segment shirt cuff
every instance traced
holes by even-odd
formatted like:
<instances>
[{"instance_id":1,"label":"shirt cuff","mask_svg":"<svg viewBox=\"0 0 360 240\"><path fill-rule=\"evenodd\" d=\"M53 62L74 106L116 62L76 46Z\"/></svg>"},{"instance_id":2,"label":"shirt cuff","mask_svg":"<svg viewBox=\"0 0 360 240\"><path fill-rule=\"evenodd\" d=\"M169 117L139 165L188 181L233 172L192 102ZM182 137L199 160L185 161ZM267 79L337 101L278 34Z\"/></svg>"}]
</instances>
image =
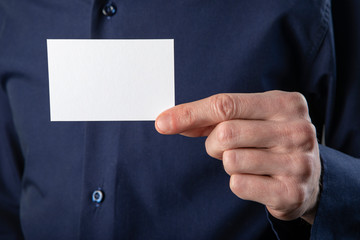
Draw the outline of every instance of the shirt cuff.
<instances>
[{"instance_id":1,"label":"shirt cuff","mask_svg":"<svg viewBox=\"0 0 360 240\"><path fill-rule=\"evenodd\" d=\"M360 231L357 230L360 225L360 180L359 176L360 172L360 159L355 158L330 148L320 145L319 145L323 168L322 173L322 190L316 215L314 224L311 231L311 239L315 240L322 239L360 239Z\"/></svg>"}]
</instances>

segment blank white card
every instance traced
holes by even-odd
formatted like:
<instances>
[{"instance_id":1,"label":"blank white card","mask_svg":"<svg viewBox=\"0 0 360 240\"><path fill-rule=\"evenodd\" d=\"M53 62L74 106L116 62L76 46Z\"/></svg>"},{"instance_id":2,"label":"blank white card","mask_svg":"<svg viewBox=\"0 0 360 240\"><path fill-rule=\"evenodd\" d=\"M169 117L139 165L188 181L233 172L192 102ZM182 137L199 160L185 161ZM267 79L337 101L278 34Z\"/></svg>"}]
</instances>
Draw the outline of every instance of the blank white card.
<instances>
[{"instance_id":1,"label":"blank white card","mask_svg":"<svg viewBox=\"0 0 360 240\"><path fill-rule=\"evenodd\" d=\"M155 120L158 114L175 105L174 74L174 43L172 39L156 40L69 40L47 39L48 59L50 104L50 121L134 121Z\"/></svg>"}]
</instances>

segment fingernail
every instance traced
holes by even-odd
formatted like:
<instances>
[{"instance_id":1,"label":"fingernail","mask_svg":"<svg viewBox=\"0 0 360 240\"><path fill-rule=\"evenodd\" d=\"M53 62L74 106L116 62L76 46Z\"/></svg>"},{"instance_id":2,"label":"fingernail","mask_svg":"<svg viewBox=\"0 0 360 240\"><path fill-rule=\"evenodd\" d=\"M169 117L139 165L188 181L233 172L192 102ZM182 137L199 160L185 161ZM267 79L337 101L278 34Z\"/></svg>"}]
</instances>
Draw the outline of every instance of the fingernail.
<instances>
[{"instance_id":1,"label":"fingernail","mask_svg":"<svg viewBox=\"0 0 360 240\"><path fill-rule=\"evenodd\" d=\"M163 133L166 133L170 131L171 129L171 119L169 115L167 114L163 114L165 115L160 116L156 121L157 128Z\"/></svg>"}]
</instances>

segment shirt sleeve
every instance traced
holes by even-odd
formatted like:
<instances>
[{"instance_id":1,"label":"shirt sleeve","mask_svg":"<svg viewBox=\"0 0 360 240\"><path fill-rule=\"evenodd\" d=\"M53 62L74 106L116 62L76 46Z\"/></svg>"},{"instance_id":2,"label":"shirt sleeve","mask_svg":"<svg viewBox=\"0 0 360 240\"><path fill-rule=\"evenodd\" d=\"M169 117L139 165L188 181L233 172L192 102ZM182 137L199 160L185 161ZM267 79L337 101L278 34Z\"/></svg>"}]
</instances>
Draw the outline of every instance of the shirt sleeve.
<instances>
[{"instance_id":1,"label":"shirt sleeve","mask_svg":"<svg viewBox=\"0 0 360 240\"><path fill-rule=\"evenodd\" d=\"M311 233L311 239L360 239L360 233L358 229L360 225L360 210L358 206L360 205L360 181L359 177L360 169L360 160L330 148L320 145L323 168L322 192L314 224Z\"/></svg>"},{"instance_id":2,"label":"shirt sleeve","mask_svg":"<svg viewBox=\"0 0 360 240\"><path fill-rule=\"evenodd\" d=\"M322 167L321 190L315 221L311 229L299 219L287 222L268 217L279 239L288 239L289 235L293 239L308 239L305 233L310 231L311 239L360 239L360 233L357 228L360 224L360 193L360 101L360 43L360 2L355 0L333 0L332 5L332 17L329 22L329 29L313 65L313 70L309 79L322 79L319 85L312 87L317 88L322 98L316 100L324 102L324 109L317 109L311 117L321 113L322 117L315 116L316 121L324 124L324 145L319 145Z\"/></svg>"},{"instance_id":3,"label":"shirt sleeve","mask_svg":"<svg viewBox=\"0 0 360 240\"><path fill-rule=\"evenodd\" d=\"M334 36L336 55L336 65L337 75L336 82L328 100L328 109L325 124L325 146L320 146L320 153L323 167L322 190L316 217L315 222L312 228L312 239L360 239L360 233L358 229L360 225L360 180L359 176L360 172L360 67L360 2L355 0L335 0L332 7Z\"/></svg>"}]
</instances>

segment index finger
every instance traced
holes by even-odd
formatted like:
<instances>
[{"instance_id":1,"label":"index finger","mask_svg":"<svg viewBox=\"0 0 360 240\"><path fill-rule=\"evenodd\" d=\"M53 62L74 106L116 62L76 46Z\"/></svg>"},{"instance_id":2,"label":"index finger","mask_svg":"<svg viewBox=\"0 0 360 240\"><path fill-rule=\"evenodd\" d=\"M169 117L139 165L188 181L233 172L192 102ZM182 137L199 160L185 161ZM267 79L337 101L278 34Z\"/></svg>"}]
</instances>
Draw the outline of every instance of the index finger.
<instances>
[{"instance_id":1,"label":"index finger","mask_svg":"<svg viewBox=\"0 0 360 240\"><path fill-rule=\"evenodd\" d=\"M159 133L166 134L176 134L195 129L202 128L214 125L224 121L235 119L262 120L267 120L274 117L278 117L280 112L289 112L285 110L289 104L288 99L290 97L283 97L283 95L288 95L288 93L277 91L269 91L271 92L240 94L218 94L207 98L192 102L178 105L165 111L158 116L155 123L156 128Z\"/></svg>"}]
</instances>

